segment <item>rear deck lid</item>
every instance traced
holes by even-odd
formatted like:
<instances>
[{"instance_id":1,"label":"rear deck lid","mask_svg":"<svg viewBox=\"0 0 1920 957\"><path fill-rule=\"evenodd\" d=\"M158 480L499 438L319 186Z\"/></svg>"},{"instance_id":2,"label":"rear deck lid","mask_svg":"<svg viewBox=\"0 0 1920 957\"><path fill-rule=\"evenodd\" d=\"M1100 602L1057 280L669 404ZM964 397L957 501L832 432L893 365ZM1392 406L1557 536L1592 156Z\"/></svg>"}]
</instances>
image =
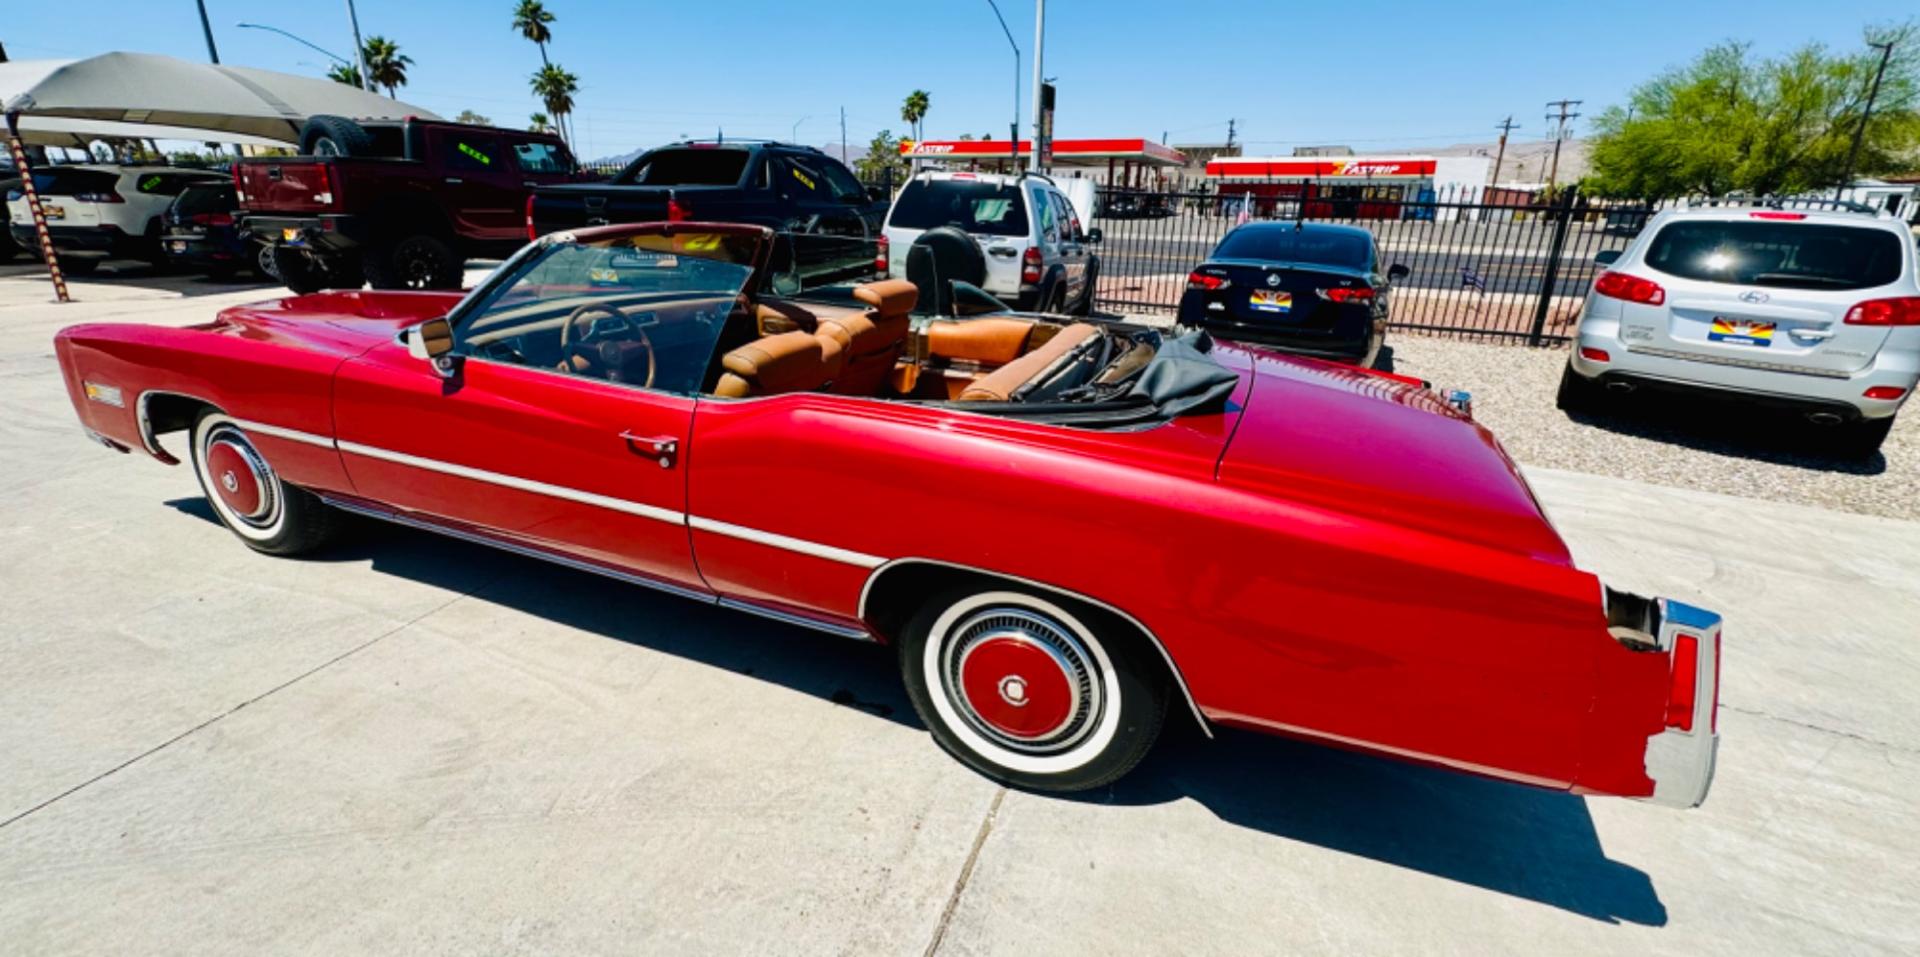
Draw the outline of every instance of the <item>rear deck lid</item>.
<instances>
[{"instance_id":1,"label":"rear deck lid","mask_svg":"<svg viewBox=\"0 0 1920 957\"><path fill-rule=\"evenodd\" d=\"M1913 294L1911 243L1892 230L1868 223L1850 224L1840 217L1805 218L1803 213L1758 210L1744 218L1682 219L1667 223L1649 242L1638 269L1626 270L1660 284L1664 302L1625 302L1621 325L1630 342L1711 361L1843 376L1869 365L1888 338L1889 327L1846 323L1845 316L1862 301Z\"/></svg>"}]
</instances>

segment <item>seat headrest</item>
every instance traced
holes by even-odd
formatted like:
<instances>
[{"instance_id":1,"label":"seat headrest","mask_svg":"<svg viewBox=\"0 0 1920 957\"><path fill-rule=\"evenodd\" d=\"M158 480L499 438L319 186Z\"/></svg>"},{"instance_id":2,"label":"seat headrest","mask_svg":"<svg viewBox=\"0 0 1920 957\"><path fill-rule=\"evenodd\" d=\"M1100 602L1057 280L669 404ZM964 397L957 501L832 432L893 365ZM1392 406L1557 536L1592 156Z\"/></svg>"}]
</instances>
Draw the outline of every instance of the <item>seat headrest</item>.
<instances>
[{"instance_id":1,"label":"seat headrest","mask_svg":"<svg viewBox=\"0 0 1920 957\"><path fill-rule=\"evenodd\" d=\"M910 314L918 301L919 289L912 283L903 279L887 279L858 286L854 290L855 298L871 307L882 316L889 317Z\"/></svg>"},{"instance_id":2,"label":"seat headrest","mask_svg":"<svg viewBox=\"0 0 1920 957\"><path fill-rule=\"evenodd\" d=\"M763 301L756 305L756 319L761 335L772 335L796 330L810 332L815 330L818 318L810 311L790 303L774 301Z\"/></svg>"}]
</instances>

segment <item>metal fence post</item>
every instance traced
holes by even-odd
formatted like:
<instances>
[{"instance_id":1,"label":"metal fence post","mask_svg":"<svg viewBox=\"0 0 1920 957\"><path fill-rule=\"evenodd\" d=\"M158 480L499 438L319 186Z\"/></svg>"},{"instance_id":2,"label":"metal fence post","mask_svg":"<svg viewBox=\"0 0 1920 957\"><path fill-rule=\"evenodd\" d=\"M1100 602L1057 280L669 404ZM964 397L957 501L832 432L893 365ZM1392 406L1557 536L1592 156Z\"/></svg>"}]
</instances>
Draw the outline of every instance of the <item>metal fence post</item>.
<instances>
[{"instance_id":1,"label":"metal fence post","mask_svg":"<svg viewBox=\"0 0 1920 957\"><path fill-rule=\"evenodd\" d=\"M1554 213L1557 217L1539 297L1527 344L1536 347L1542 345L1544 330L1558 282L1560 261L1572 221L1573 205L1577 189L1570 186L1565 189Z\"/></svg>"}]
</instances>

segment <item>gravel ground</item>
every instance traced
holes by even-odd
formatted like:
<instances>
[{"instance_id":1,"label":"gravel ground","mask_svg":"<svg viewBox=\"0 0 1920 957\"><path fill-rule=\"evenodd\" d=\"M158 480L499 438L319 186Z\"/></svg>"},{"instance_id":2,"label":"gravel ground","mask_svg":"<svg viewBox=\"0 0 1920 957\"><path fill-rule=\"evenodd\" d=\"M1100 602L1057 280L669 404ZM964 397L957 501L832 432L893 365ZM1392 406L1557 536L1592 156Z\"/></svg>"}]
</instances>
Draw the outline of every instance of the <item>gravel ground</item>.
<instances>
[{"instance_id":1,"label":"gravel ground","mask_svg":"<svg viewBox=\"0 0 1920 957\"><path fill-rule=\"evenodd\" d=\"M1553 405L1566 347L1540 349L1449 340L1400 332L1389 336L1391 353L1382 366L1431 381L1439 388L1462 388L1473 394L1475 414L1519 462L1667 485L1908 520L1920 520L1920 500L1915 480L1920 477L1920 413L1903 413L1879 455L1867 460L1844 460L1812 453L1815 428L1788 417L1705 399L1682 406L1669 397L1615 401L1608 413L1571 419Z\"/></svg>"}]
</instances>

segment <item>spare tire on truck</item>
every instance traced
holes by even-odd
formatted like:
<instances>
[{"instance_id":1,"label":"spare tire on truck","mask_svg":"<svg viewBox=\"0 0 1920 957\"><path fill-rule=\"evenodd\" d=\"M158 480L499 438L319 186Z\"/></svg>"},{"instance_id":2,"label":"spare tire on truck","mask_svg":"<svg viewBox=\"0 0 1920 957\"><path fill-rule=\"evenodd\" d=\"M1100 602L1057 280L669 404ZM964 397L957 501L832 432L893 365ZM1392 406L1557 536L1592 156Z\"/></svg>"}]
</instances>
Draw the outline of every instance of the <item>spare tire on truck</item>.
<instances>
[{"instance_id":1,"label":"spare tire on truck","mask_svg":"<svg viewBox=\"0 0 1920 957\"><path fill-rule=\"evenodd\" d=\"M309 117L300 135L299 147L301 155L330 156L345 156L368 155L372 152L373 142L371 135L359 124L348 118L333 115L317 114Z\"/></svg>"}]
</instances>

